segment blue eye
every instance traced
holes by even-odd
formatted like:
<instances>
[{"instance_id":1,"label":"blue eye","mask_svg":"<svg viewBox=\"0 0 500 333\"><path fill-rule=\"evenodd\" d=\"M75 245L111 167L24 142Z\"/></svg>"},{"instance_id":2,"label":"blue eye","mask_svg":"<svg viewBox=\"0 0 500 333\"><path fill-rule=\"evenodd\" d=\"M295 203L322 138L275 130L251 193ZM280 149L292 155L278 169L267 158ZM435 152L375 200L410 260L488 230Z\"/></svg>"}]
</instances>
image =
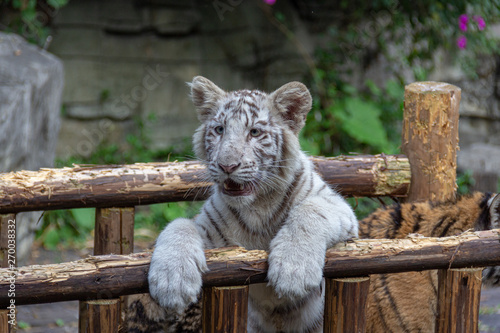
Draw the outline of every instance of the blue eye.
<instances>
[{"instance_id":1,"label":"blue eye","mask_svg":"<svg viewBox=\"0 0 500 333\"><path fill-rule=\"evenodd\" d=\"M260 129L254 128L250 130L250 135L253 137L257 137L261 135L262 131Z\"/></svg>"},{"instance_id":2,"label":"blue eye","mask_svg":"<svg viewBox=\"0 0 500 333\"><path fill-rule=\"evenodd\" d=\"M215 128L215 132L218 134L223 134L224 132L224 127L222 126L216 126Z\"/></svg>"}]
</instances>

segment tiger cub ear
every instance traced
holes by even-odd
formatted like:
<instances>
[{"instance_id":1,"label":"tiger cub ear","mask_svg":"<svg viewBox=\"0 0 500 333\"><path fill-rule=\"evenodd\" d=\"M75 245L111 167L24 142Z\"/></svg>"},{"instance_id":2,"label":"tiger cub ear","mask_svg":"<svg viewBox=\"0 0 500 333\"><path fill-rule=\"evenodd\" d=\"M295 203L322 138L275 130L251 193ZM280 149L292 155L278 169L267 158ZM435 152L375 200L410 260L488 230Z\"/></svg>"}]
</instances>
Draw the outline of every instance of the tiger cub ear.
<instances>
[{"instance_id":1,"label":"tiger cub ear","mask_svg":"<svg viewBox=\"0 0 500 333\"><path fill-rule=\"evenodd\" d=\"M224 97L226 93L211 81L204 77L200 76L193 77L192 83L188 83L191 89L191 98L196 109L200 122L204 122L210 118L216 113L218 105L219 100Z\"/></svg>"},{"instance_id":2,"label":"tiger cub ear","mask_svg":"<svg viewBox=\"0 0 500 333\"><path fill-rule=\"evenodd\" d=\"M496 194L490 201L489 208L491 225L493 229L500 228L500 194Z\"/></svg>"},{"instance_id":3,"label":"tiger cub ear","mask_svg":"<svg viewBox=\"0 0 500 333\"><path fill-rule=\"evenodd\" d=\"M291 82L284 85L275 91L269 96L273 107L284 121L294 133L297 136L305 123L306 116L312 106L312 98L309 91L305 85L299 82Z\"/></svg>"}]
</instances>

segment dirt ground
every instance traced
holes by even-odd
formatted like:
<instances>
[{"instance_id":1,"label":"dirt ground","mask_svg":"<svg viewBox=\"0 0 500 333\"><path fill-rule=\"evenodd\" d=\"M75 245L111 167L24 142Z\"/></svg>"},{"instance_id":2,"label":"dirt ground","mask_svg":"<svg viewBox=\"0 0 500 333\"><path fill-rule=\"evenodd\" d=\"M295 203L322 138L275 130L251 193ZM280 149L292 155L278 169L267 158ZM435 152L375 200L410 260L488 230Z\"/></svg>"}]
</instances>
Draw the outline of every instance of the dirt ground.
<instances>
[{"instance_id":1,"label":"dirt ground","mask_svg":"<svg viewBox=\"0 0 500 333\"><path fill-rule=\"evenodd\" d=\"M71 302L64 302L32 305L18 306L18 312L17 319L21 326L18 332L40 333L55 333L78 332L78 312L79 304L77 300ZM483 288L481 295L480 314L480 323L479 325L480 333L489 333L496 332L500 333L500 288ZM89 250L47 251L40 249L36 249L32 258L30 264L35 262L39 264L53 262L62 262L76 260L89 255ZM145 246L141 246L136 251L142 250Z\"/></svg>"}]
</instances>

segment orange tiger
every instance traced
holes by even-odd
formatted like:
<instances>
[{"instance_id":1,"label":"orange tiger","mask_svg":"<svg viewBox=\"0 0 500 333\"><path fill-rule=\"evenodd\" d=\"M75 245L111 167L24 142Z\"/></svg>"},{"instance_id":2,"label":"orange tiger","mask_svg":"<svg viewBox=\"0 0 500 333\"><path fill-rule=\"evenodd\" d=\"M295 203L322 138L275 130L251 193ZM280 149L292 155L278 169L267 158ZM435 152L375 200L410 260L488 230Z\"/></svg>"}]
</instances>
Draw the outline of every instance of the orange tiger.
<instances>
[{"instance_id":1,"label":"orange tiger","mask_svg":"<svg viewBox=\"0 0 500 333\"><path fill-rule=\"evenodd\" d=\"M484 230L498 228L500 218L500 195L476 192L470 195L464 196L455 201L440 203L434 203L430 202L397 204L391 207L379 209L361 221L359 232L360 238L403 238L412 233L417 233L429 237L440 237L456 235L468 230ZM395 274L383 274L371 276L370 291L367 308L367 332L396 332L434 332L437 309L437 270L413 272ZM500 267L486 267L483 272L483 283L491 285L500 285Z\"/></svg>"}]
</instances>

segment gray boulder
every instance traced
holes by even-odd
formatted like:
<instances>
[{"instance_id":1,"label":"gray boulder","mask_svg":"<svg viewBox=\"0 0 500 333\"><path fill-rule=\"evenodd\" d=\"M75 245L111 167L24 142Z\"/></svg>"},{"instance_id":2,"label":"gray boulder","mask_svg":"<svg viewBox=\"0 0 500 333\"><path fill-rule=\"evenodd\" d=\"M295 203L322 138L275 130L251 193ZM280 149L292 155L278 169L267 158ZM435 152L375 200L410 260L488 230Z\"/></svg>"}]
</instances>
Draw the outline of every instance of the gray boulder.
<instances>
[{"instance_id":1,"label":"gray boulder","mask_svg":"<svg viewBox=\"0 0 500 333\"><path fill-rule=\"evenodd\" d=\"M16 35L0 32L0 172L20 170L36 170L42 167L49 167L53 166L60 123L61 98L63 87L63 68L62 63L58 58L34 45L28 43L22 38ZM41 212L19 213L16 218L16 239L18 264L25 260L30 250Z\"/></svg>"}]
</instances>

